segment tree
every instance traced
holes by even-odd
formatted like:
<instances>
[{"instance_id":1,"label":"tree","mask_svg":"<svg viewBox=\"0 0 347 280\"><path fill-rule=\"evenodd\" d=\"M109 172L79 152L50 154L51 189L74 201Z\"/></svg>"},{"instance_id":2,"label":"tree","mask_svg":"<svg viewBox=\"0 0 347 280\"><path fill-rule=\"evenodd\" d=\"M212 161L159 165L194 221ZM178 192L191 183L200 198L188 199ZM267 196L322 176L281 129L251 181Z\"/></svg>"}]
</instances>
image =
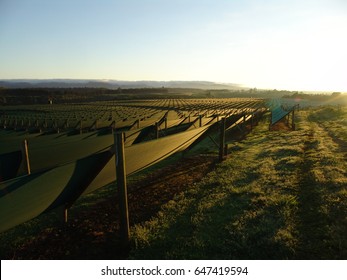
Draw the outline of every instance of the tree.
<instances>
[{"instance_id":1,"label":"tree","mask_svg":"<svg viewBox=\"0 0 347 280\"><path fill-rule=\"evenodd\" d=\"M333 92L331 95L331 97L337 97L341 96L341 92Z\"/></svg>"}]
</instances>

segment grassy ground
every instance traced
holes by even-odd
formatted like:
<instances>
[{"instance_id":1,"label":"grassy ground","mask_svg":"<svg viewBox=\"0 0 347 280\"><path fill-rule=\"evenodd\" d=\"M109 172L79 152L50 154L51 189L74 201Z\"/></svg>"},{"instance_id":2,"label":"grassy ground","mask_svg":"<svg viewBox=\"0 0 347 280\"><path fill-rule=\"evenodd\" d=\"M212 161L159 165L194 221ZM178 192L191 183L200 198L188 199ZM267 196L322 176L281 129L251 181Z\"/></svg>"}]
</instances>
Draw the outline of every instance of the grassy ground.
<instances>
[{"instance_id":1,"label":"grassy ground","mask_svg":"<svg viewBox=\"0 0 347 280\"><path fill-rule=\"evenodd\" d=\"M189 189L181 193L162 207L160 212L148 222L135 225L132 229L134 248L130 254L130 258L139 259L347 259L347 168L345 144L346 140L346 109L321 108L307 111L300 111L297 115L297 131L268 131L268 124L263 122L243 141L234 145L231 149L229 158L220 164L199 183L191 185Z\"/></svg>"}]
</instances>

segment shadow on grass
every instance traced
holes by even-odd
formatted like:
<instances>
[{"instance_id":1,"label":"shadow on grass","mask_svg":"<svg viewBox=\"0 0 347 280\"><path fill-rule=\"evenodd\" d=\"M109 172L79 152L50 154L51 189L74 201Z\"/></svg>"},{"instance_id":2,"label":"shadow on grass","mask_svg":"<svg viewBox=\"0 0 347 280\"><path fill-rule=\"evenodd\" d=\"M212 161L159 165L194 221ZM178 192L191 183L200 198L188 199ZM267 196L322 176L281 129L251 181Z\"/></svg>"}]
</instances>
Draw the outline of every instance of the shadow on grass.
<instances>
[{"instance_id":1,"label":"shadow on grass","mask_svg":"<svg viewBox=\"0 0 347 280\"><path fill-rule=\"evenodd\" d=\"M305 142L304 159L301 168L301 178L299 183L298 196L299 207L298 216L299 220L298 225L299 243L297 255L297 259L343 259L347 257L347 223L346 218L347 212L345 203L340 201L335 201L336 203L327 200L330 195L336 196L336 191L341 188L334 188L333 184L323 184L316 181L312 170L314 162L311 158L312 154L316 153L317 146L317 142L312 139L313 132Z\"/></svg>"},{"instance_id":2,"label":"shadow on grass","mask_svg":"<svg viewBox=\"0 0 347 280\"><path fill-rule=\"evenodd\" d=\"M171 215L166 225L161 224L159 229L154 233L152 228L151 237L146 244L140 244L139 248L131 252L131 258L138 259L283 259L292 258L292 249L286 244L275 237L286 222L280 213L282 205L269 205L261 191L250 191L245 185L256 182L258 178L251 172L245 181L235 182L235 186L223 186L216 184L203 185L201 189L194 191L195 196L186 195L187 204L181 206L179 201L172 211L165 211L164 215Z\"/></svg>"}]
</instances>

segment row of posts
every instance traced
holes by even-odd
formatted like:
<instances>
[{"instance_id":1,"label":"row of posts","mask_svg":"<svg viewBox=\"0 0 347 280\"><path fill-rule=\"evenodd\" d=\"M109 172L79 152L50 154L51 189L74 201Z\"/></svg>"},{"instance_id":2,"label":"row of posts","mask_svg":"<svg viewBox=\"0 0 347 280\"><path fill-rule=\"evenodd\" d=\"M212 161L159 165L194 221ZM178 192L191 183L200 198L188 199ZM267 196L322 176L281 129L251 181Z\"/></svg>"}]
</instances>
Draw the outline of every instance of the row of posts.
<instances>
[{"instance_id":1,"label":"row of posts","mask_svg":"<svg viewBox=\"0 0 347 280\"><path fill-rule=\"evenodd\" d=\"M127 185L126 176L125 161L124 138L124 133L114 133L114 140L116 147L116 153L115 157L116 167L116 184L118 192L119 201L120 223L120 227L121 243L125 248L129 248L130 234L129 209L128 204ZM225 134L225 118L223 118L221 122L220 135L220 146L219 157L220 161L224 160L226 155Z\"/></svg>"},{"instance_id":2,"label":"row of posts","mask_svg":"<svg viewBox=\"0 0 347 280\"><path fill-rule=\"evenodd\" d=\"M116 148L115 158L116 172L116 185L118 192L119 201L120 223L120 227L121 243L125 248L129 248L130 234L129 212L128 205L127 182L126 178L125 157L125 148L124 150L125 135L123 132L114 133L114 141ZM226 158L227 154L227 146L225 142L226 118L222 118L220 123L219 144L219 160L222 161ZM24 140L22 148L24 156L25 169L27 174L31 174L30 167L29 157L28 150L28 145L27 140ZM68 213L67 207L63 206L64 220L67 223L67 217Z\"/></svg>"},{"instance_id":3,"label":"row of posts","mask_svg":"<svg viewBox=\"0 0 347 280\"><path fill-rule=\"evenodd\" d=\"M114 140L116 147L116 155L115 159L116 163L116 185L118 190L119 200L120 222L120 231L122 244L127 248L129 247L130 233L129 213L128 208L127 184L126 181L125 158L124 145L124 133L114 133ZM222 118L220 123L219 136L219 161L224 161L227 155L227 146L225 142L226 118ZM252 117L252 123L253 121L253 115Z\"/></svg>"},{"instance_id":4,"label":"row of posts","mask_svg":"<svg viewBox=\"0 0 347 280\"><path fill-rule=\"evenodd\" d=\"M160 128L159 122L156 122L155 125L155 139L158 139L159 138L159 134ZM167 129L168 128L168 124L166 116L164 119L164 129ZM204 116L200 115L198 119L199 123L199 127L202 127L202 117ZM188 122L189 124L191 120L190 118L190 114L188 117ZM139 128L139 120L135 123L137 124L137 128Z\"/></svg>"},{"instance_id":5,"label":"row of posts","mask_svg":"<svg viewBox=\"0 0 347 280\"><path fill-rule=\"evenodd\" d=\"M128 203L127 198L128 197L127 192L125 161L124 141L125 133L114 133L114 140L116 148L115 160L116 166L116 183L118 191L119 200L120 218L120 229L121 237L123 242L122 243L128 246L130 235ZM30 162L29 158L28 143L26 139L22 143L22 150L24 166L25 171L27 175L31 174ZM68 217L68 211L67 207L63 204L63 219L66 224Z\"/></svg>"},{"instance_id":6,"label":"row of posts","mask_svg":"<svg viewBox=\"0 0 347 280\"><path fill-rule=\"evenodd\" d=\"M48 127L48 125L46 119L42 126L39 125L38 120L36 120L33 128L39 129L40 133L42 133L43 129L47 129ZM75 129L78 129L81 135L83 132L83 122L81 119L75 127ZM98 125L98 120L95 120L94 122L89 129L90 130L96 130L99 128ZM56 121L54 121L52 127L54 129L56 129L57 133L60 133L60 128L58 125ZM63 129L67 129L69 127L69 123L67 119L63 125ZM109 127L111 127L111 129L114 129L115 125L115 121L113 121ZM7 124L6 119L2 127L5 129L7 128ZM30 119L29 122L27 126L26 131L28 131L30 126ZM21 127L24 127L24 121L23 119L21 123ZM16 120L14 129L16 129L18 124ZM139 120L137 120L136 125L137 123L137 128L139 128Z\"/></svg>"},{"instance_id":7,"label":"row of posts","mask_svg":"<svg viewBox=\"0 0 347 280\"><path fill-rule=\"evenodd\" d=\"M78 129L81 135L83 132L83 127L82 120L80 120L74 129ZM89 129L96 130L98 129L98 120L96 120L92 125ZM156 137L158 140L159 136L159 122L155 122L156 133ZM139 119L135 121L134 125L138 130L140 127L140 121ZM164 128L167 129L168 127L168 122L166 116L164 119ZM60 133L60 129L56 123L55 121L53 124L53 128L57 128L57 133ZM115 121L113 121L110 126L110 127L113 133L114 132L115 126ZM63 126L65 130L69 125L69 124L68 120L66 120ZM202 125L202 116L199 116L199 127L203 126ZM39 128L38 122L37 120L35 123L35 127ZM44 128L47 128L47 123L45 120ZM42 132L42 128L40 126L40 132ZM190 114L189 117L189 123L190 121ZM7 124L4 124L4 128L5 126Z\"/></svg>"}]
</instances>

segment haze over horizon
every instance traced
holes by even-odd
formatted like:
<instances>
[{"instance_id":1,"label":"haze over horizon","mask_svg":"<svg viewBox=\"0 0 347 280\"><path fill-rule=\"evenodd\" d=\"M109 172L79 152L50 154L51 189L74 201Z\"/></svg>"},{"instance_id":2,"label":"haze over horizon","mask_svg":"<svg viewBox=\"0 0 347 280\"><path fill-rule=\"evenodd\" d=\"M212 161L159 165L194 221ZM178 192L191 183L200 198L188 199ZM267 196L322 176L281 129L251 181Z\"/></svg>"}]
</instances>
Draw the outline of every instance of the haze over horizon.
<instances>
[{"instance_id":1,"label":"haze over horizon","mask_svg":"<svg viewBox=\"0 0 347 280\"><path fill-rule=\"evenodd\" d=\"M88 79L142 81L205 81L240 84L249 87L320 91L347 91L347 80L344 73L347 62L347 39L345 32L347 25L347 3L342 0L295 0L291 1L277 0L247 0L243 1L211 0L180 0L176 1L158 0L139 1L134 0L120 1L102 0L51 1L37 0L0 0L0 79Z\"/></svg>"}]
</instances>

